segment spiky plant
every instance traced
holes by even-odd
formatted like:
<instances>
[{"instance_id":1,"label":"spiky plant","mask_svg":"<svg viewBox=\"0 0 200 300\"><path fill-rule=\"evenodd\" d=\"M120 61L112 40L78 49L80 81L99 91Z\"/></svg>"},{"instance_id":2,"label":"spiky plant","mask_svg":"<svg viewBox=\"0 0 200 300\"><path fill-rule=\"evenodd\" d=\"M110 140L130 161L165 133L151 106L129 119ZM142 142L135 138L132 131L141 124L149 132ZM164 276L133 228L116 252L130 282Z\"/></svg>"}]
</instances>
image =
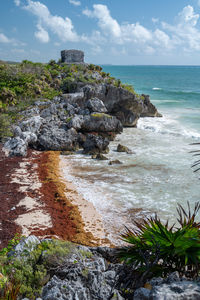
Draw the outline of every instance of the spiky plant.
<instances>
[{"instance_id":1,"label":"spiky plant","mask_svg":"<svg viewBox=\"0 0 200 300\"><path fill-rule=\"evenodd\" d=\"M194 171L195 172L199 171L200 169L199 165L200 167L200 160L199 159L197 160L193 163L192 168L195 168ZM200 156L200 150L194 150L189 152L194 154L192 155L195 156L195 157L198 156ZM192 143L194 144L190 144L193 145L200 145L200 143Z\"/></svg>"},{"instance_id":2,"label":"spiky plant","mask_svg":"<svg viewBox=\"0 0 200 300\"><path fill-rule=\"evenodd\" d=\"M155 275L165 275L171 272L176 271L191 277L197 276L200 268L200 223L195 222L195 218L200 208L200 203L196 203L193 213L192 213L188 202L188 214L180 204L177 209L179 228L175 228L175 226L169 226L168 222L164 225L156 215L143 221L142 224L135 222L134 223L136 229L131 230L127 228L121 236L122 240L128 244L128 245L119 249L119 256L121 260L129 264L134 264L136 268L142 272L148 273L152 273Z\"/></svg>"}]
</instances>

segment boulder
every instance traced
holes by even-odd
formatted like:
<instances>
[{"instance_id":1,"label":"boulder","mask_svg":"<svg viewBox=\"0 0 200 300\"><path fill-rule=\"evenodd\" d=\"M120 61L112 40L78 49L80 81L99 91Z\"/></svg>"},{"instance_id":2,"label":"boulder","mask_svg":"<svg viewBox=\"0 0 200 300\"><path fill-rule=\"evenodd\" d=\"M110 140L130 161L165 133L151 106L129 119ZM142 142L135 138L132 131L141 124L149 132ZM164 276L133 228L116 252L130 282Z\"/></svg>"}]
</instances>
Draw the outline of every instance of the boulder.
<instances>
[{"instance_id":1,"label":"boulder","mask_svg":"<svg viewBox=\"0 0 200 300\"><path fill-rule=\"evenodd\" d=\"M100 153L99 152L96 156L96 159L101 160L108 160L108 158L102 154Z\"/></svg>"},{"instance_id":2,"label":"boulder","mask_svg":"<svg viewBox=\"0 0 200 300\"><path fill-rule=\"evenodd\" d=\"M118 144L117 148L117 152L126 152L127 154L131 154L134 153L130 150L132 149L130 149L126 146L119 144Z\"/></svg>"},{"instance_id":3,"label":"boulder","mask_svg":"<svg viewBox=\"0 0 200 300\"><path fill-rule=\"evenodd\" d=\"M29 236L25 238L22 238L19 243L15 246L14 251L12 251L11 255L17 256L18 258L23 257L25 258L26 256L28 257L30 252L34 250L40 243L40 241L36 236L32 235Z\"/></svg>"},{"instance_id":4,"label":"boulder","mask_svg":"<svg viewBox=\"0 0 200 300\"><path fill-rule=\"evenodd\" d=\"M97 85L87 85L82 88L83 93L86 100L96 97L103 101L106 108L109 114L115 115L121 122L123 126L132 127L136 127L137 121L140 116L144 117L155 117L162 116L158 112L155 106L151 103L148 95L141 95L134 94L127 90L121 87L117 87L111 84L102 83Z\"/></svg>"},{"instance_id":5,"label":"boulder","mask_svg":"<svg viewBox=\"0 0 200 300\"><path fill-rule=\"evenodd\" d=\"M4 151L7 156L26 156L27 154L27 143L21 138L17 136L17 137L12 138L7 141L4 145L2 150Z\"/></svg>"},{"instance_id":6,"label":"boulder","mask_svg":"<svg viewBox=\"0 0 200 300\"><path fill-rule=\"evenodd\" d=\"M107 110L102 100L99 99L95 97L96 98L89 99L86 103L86 109L87 107L90 111L91 112L95 112L106 113L107 111Z\"/></svg>"},{"instance_id":7,"label":"boulder","mask_svg":"<svg viewBox=\"0 0 200 300\"><path fill-rule=\"evenodd\" d=\"M19 125L19 127L20 127L22 131L26 131L31 132L37 134L39 131L42 124L42 120L44 120L39 116L36 116L32 117L26 120L21 122Z\"/></svg>"},{"instance_id":8,"label":"boulder","mask_svg":"<svg viewBox=\"0 0 200 300\"><path fill-rule=\"evenodd\" d=\"M27 131L23 132L22 132L20 136L25 142L27 145L34 144L37 142L37 135L34 133Z\"/></svg>"},{"instance_id":9,"label":"boulder","mask_svg":"<svg viewBox=\"0 0 200 300\"><path fill-rule=\"evenodd\" d=\"M113 160L109 161L109 165L119 164L123 164L122 163L120 160L116 159L117 160Z\"/></svg>"},{"instance_id":10,"label":"boulder","mask_svg":"<svg viewBox=\"0 0 200 300\"><path fill-rule=\"evenodd\" d=\"M68 103L72 105L77 104L79 107L84 108L85 104L85 101L84 94L81 90L81 92L77 92L71 93L62 94L61 99L64 103L68 104Z\"/></svg>"},{"instance_id":11,"label":"boulder","mask_svg":"<svg viewBox=\"0 0 200 300\"><path fill-rule=\"evenodd\" d=\"M153 287L149 295L149 300L185 300L189 299L192 300L200 300L200 285L194 282L184 280L182 281L176 282L169 284L162 284L158 286Z\"/></svg>"},{"instance_id":12,"label":"boulder","mask_svg":"<svg viewBox=\"0 0 200 300\"><path fill-rule=\"evenodd\" d=\"M162 117L162 116L157 110L155 106L150 102L150 98L149 95L145 95L143 94L140 96L144 98L143 103L143 108L140 114L141 117Z\"/></svg>"},{"instance_id":13,"label":"boulder","mask_svg":"<svg viewBox=\"0 0 200 300\"><path fill-rule=\"evenodd\" d=\"M123 127L120 121L115 117L111 116L107 114L101 113L92 113L92 114L88 116L84 116L84 121L82 125L82 130L86 131L87 132L111 132L120 133L123 131Z\"/></svg>"},{"instance_id":14,"label":"boulder","mask_svg":"<svg viewBox=\"0 0 200 300\"><path fill-rule=\"evenodd\" d=\"M82 115L74 115L74 117L70 118L70 119L67 123L67 127L69 128L73 128L77 130L80 130L81 129L84 122L84 119Z\"/></svg>"},{"instance_id":15,"label":"boulder","mask_svg":"<svg viewBox=\"0 0 200 300\"><path fill-rule=\"evenodd\" d=\"M46 128L42 130L38 138L38 142L39 148L46 149L44 150L64 151L62 150L72 151L76 149L77 145L77 137L78 139L77 131L73 128L70 129L66 131L66 130L60 128L54 127Z\"/></svg>"},{"instance_id":16,"label":"boulder","mask_svg":"<svg viewBox=\"0 0 200 300\"><path fill-rule=\"evenodd\" d=\"M109 150L108 149L109 142L107 138L104 138L100 136L92 134L88 134L86 138L86 140L83 145L84 153L90 154L105 153Z\"/></svg>"}]
</instances>

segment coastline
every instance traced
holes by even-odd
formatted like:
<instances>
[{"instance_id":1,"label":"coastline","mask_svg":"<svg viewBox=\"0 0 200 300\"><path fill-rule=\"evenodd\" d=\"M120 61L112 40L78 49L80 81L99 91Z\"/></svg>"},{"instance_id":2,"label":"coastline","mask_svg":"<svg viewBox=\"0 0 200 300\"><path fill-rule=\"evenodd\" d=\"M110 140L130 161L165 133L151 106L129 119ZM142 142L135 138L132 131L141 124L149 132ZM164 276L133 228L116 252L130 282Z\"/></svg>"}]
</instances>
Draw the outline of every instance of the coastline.
<instances>
[{"instance_id":1,"label":"coastline","mask_svg":"<svg viewBox=\"0 0 200 300\"><path fill-rule=\"evenodd\" d=\"M107 239L106 234L106 233L101 215L99 214L93 204L85 199L82 195L80 195L76 188L76 186L72 183L74 182L69 181L64 174L63 169L64 167L65 169L69 167L69 161L65 160L67 159L60 156L60 162L59 166L60 170L61 180L65 185L65 194L66 198L73 206L77 207L79 211L81 216L81 220L83 224L86 234L90 233L93 235L93 239L94 240L90 241L96 243L97 242L102 246L111 246L111 242Z\"/></svg>"},{"instance_id":2,"label":"coastline","mask_svg":"<svg viewBox=\"0 0 200 300\"><path fill-rule=\"evenodd\" d=\"M78 193L73 185L64 178L60 166L60 153L51 151L45 152L40 152L29 149L27 157L6 157L1 148L0 151L0 162L2 170L1 179L2 184L1 191L1 206L2 208L0 216L0 248L5 247L9 241L16 233L27 236L33 234L41 238L56 238L70 241L89 246L97 246L101 245L112 246L110 242L106 239L100 217L93 206L82 198Z\"/></svg>"}]
</instances>

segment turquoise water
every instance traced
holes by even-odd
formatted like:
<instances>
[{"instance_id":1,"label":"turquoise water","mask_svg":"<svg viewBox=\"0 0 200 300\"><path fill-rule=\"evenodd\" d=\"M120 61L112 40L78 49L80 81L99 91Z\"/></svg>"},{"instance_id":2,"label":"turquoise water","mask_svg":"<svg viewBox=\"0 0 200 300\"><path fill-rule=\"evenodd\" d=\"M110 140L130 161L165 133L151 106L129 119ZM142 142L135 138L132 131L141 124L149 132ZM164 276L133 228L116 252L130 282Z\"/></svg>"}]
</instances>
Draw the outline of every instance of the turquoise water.
<instances>
[{"instance_id":1,"label":"turquoise water","mask_svg":"<svg viewBox=\"0 0 200 300\"><path fill-rule=\"evenodd\" d=\"M150 95L152 101L158 108L164 112L168 112L173 114L178 113L177 119L179 118L180 122L187 122L191 129L193 127L200 130L200 66L103 66L103 71L108 72L113 76L120 79L124 83L133 85L137 93L141 94L142 93Z\"/></svg>"},{"instance_id":2,"label":"turquoise water","mask_svg":"<svg viewBox=\"0 0 200 300\"><path fill-rule=\"evenodd\" d=\"M131 220L143 218L156 212L164 220L168 219L172 224L176 219L176 207L178 202L185 207L188 200L193 208L195 202L200 200L200 174L194 173L191 168L192 163L195 159L190 152L199 148L198 146L191 146L191 143L200 142L200 67L128 66L103 66L103 71L110 72L112 76L120 79L124 83L132 84L137 92L151 95L151 100L162 114L163 118L140 118L137 128L126 128L122 134L117 136L116 140L110 144L110 153L106 156L110 159L118 159L124 164L109 166L107 161L101 161L93 160L88 156L77 154L71 157L72 164L70 172L66 172L68 177L76 184L78 190L87 200L92 202L97 209L101 213L111 238L116 240L119 233L123 228L124 224L132 226ZM131 155L116 152L118 142L127 146L135 153Z\"/></svg>"}]
</instances>

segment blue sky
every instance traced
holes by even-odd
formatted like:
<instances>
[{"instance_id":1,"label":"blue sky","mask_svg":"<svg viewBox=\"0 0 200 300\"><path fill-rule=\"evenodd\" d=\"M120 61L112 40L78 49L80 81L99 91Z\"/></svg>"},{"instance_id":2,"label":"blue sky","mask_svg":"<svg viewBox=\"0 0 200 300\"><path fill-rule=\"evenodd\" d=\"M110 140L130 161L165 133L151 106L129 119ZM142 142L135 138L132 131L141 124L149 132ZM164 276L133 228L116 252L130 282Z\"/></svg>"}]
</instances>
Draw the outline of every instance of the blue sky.
<instances>
[{"instance_id":1,"label":"blue sky","mask_svg":"<svg viewBox=\"0 0 200 300\"><path fill-rule=\"evenodd\" d=\"M186 65L200 65L200 0L106 0L42 0L38 1L32 0L0 0L0 59L19 61L26 59L37 61L46 62L52 59L58 60L60 56L60 51L64 49L79 49L85 51L85 61L99 64L142 64L159 65L163 64Z\"/></svg>"}]
</instances>

